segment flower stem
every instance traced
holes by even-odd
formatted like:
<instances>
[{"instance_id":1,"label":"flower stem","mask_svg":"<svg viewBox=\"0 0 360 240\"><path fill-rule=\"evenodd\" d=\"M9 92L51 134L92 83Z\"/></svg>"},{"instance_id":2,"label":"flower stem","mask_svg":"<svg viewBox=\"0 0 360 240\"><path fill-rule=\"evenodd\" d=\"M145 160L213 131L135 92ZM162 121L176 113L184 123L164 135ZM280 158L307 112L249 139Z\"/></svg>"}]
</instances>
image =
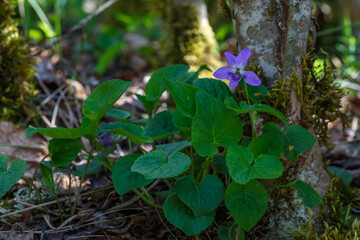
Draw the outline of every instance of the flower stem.
<instances>
[{"instance_id":1,"label":"flower stem","mask_svg":"<svg viewBox=\"0 0 360 240\"><path fill-rule=\"evenodd\" d=\"M253 116L253 112L249 112L250 121L252 134L252 138L254 139L256 135ZM247 83L244 80L245 91L247 99L247 103L249 107L250 105L250 101L247 87Z\"/></svg>"}]
</instances>

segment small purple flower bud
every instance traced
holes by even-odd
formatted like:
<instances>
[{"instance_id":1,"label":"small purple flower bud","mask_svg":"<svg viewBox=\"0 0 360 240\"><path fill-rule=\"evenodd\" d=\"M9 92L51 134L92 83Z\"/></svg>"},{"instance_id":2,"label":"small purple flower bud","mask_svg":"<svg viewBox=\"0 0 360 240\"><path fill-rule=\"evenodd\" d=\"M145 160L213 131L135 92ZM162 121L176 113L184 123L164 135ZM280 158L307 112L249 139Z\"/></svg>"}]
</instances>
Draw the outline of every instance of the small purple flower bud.
<instances>
[{"instance_id":1,"label":"small purple flower bud","mask_svg":"<svg viewBox=\"0 0 360 240\"><path fill-rule=\"evenodd\" d=\"M111 133L103 133L99 135L99 138L104 148L106 148L113 145L114 143L115 145L115 142L113 138L112 137Z\"/></svg>"},{"instance_id":2,"label":"small purple flower bud","mask_svg":"<svg viewBox=\"0 0 360 240\"><path fill-rule=\"evenodd\" d=\"M224 54L230 67L224 66L216 70L213 75L215 78L222 79L228 79L230 88L234 89L243 77L246 83L253 86L257 86L261 85L261 81L257 75L253 72L244 70L246 66L251 55L251 51L248 49L243 49L237 57L226 51Z\"/></svg>"}]
</instances>

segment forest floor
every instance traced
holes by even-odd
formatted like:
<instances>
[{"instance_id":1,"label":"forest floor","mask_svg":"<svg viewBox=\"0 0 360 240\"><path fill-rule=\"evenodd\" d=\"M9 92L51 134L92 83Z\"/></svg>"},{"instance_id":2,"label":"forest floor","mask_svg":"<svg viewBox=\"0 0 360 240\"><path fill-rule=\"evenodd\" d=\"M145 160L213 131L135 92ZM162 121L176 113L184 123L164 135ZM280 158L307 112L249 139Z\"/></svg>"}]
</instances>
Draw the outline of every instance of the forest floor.
<instances>
[{"instance_id":1,"label":"forest floor","mask_svg":"<svg viewBox=\"0 0 360 240\"><path fill-rule=\"evenodd\" d=\"M62 172L55 172L56 189L62 210L67 217L61 221L59 210L55 200L44 188L40 188L43 200L40 201L24 180L20 180L4 197L0 210L3 215L0 219L0 239L24 240L37 239L147 239L189 239L182 232L166 221L163 213L145 203L134 193L130 192L123 196L119 196L114 189L111 182L111 173L104 168L101 172L88 176L84 182L75 215L70 217L70 207L74 202L74 196L80 181L76 177L72 179L69 189L69 174ZM101 79L92 71L96 61L92 55L85 53L81 55L80 61L75 61L65 56L71 56L71 42L63 41L63 58L51 51L40 51L37 55L37 86L40 92L37 102L39 117L35 119L26 118L16 125L9 122L0 122L0 144L8 144L13 146L0 146L0 153L13 159L18 158L26 160L28 171L24 177L31 179L39 163L47 154L48 139L41 136L35 135L24 139L25 130L28 123L40 127L62 127L75 128L80 126L81 116L81 105L93 88L103 81L116 78L133 82L127 93L122 96L115 106L132 113L131 119L136 120L140 117L145 117L145 111L142 105L132 93L144 94L144 86L149 77L149 63L146 58L129 50L116 59ZM327 164L345 169L352 175L352 186L360 189L360 144L359 121L360 98L345 97L343 102L349 104L349 111L354 117L349 120L350 127L345 130L345 136L338 121L330 122L332 141L335 145L333 149L322 148L324 160ZM129 150L127 141L122 141L117 148L109 157L116 159L128 154ZM216 224L212 224L199 238L203 239L217 239L216 230ZM158 193L166 189L166 185L160 179L146 188L153 193ZM220 207L217 214L219 221L225 221L225 208ZM154 194L155 201L160 203L164 201L160 194ZM72 165L74 166L85 163L79 158ZM103 122L110 122L114 120L109 117L104 117ZM144 149L150 150L152 145L142 145ZM69 78L76 74L76 81ZM41 186L40 182L36 179L36 185ZM37 179L42 178L38 171ZM138 150L133 148L134 153ZM136 63L131 65L127 63Z\"/></svg>"}]
</instances>

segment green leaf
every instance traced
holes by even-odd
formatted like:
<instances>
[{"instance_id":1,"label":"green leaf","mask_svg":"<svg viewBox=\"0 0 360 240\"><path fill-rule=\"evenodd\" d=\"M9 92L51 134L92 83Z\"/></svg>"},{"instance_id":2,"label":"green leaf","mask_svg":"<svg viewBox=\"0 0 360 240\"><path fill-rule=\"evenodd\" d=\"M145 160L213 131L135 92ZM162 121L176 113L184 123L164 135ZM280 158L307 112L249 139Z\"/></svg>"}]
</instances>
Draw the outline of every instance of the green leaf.
<instances>
[{"instance_id":1,"label":"green leaf","mask_svg":"<svg viewBox=\"0 0 360 240\"><path fill-rule=\"evenodd\" d=\"M26 162L22 160L18 159L16 159L12 160L10 169L7 168L9 160L10 159L6 156L0 154L0 198L4 196L7 191L11 189L11 187L15 185L17 181L21 179L25 173L26 169Z\"/></svg>"},{"instance_id":2,"label":"green leaf","mask_svg":"<svg viewBox=\"0 0 360 240\"><path fill-rule=\"evenodd\" d=\"M267 122L264 126L262 130L263 135L264 134L267 133L271 134L276 135L281 138L283 137L283 134L280 128L277 123L271 122Z\"/></svg>"},{"instance_id":3,"label":"green leaf","mask_svg":"<svg viewBox=\"0 0 360 240\"><path fill-rule=\"evenodd\" d=\"M173 154L180 151L185 148L189 146L191 146L191 142L185 141L181 141L179 142L172 143L166 144L158 145L155 147L159 150L163 150L166 156L166 157L170 157Z\"/></svg>"},{"instance_id":4,"label":"green leaf","mask_svg":"<svg viewBox=\"0 0 360 240\"><path fill-rule=\"evenodd\" d=\"M202 89L222 102L227 98L232 97L234 97L233 96L229 88L225 83L221 81L216 79L206 78L201 78L203 79L194 80L193 85L201 89Z\"/></svg>"},{"instance_id":5,"label":"green leaf","mask_svg":"<svg viewBox=\"0 0 360 240\"><path fill-rule=\"evenodd\" d=\"M127 89L131 84L131 82L122 81L122 80L115 79L113 80L109 80L101 84L95 88L89 96L84 102L82 111L84 115L91 119L96 120L100 120L105 114L121 96Z\"/></svg>"},{"instance_id":6,"label":"green leaf","mask_svg":"<svg viewBox=\"0 0 360 240\"><path fill-rule=\"evenodd\" d=\"M260 155L262 154L266 154L271 155L279 159L283 151L283 138L279 137L275 137L278 136L270 133L265 133L255 138L250 142L250 143L248 147L251 152L253 153L255 158Z\"/></svg>"},{"instance_id":7,"label":"green leaf","mask_svg":"<svg viewBox=\"0 0 360 240\"><path fill-rule=\"evenodd\" d=\"M196 112L192 126L192 142L195 149L200 156L212 156L218 152L217 146L228 147L239 142L242 137L242 122L238 117L235 112L229 110L218 100L214 97L204 92L198 92L197 97Z\"/></svg>"},{"instance_id":8,"label":"green leaf","mask_svg":"<svg viewBox=\"0 0 360 240\"><path fill-rule=\"evenodd\" d=\"M54 167L55 166L60 167L68 165L70 163L76 158L82 147L82 143L81 142L77 140L65 139L53 139L49 141L48 149L51 157L51 161Z\"/></svg>"},{"instance_id":9,"label":"green leaf","mask_svg":"<svg viewBox=\"0 0 360 240\"><path fill-rule=\"evenodd\" d=\"M100 120L94 120L89 118L85 116L84 115L81 121L81 126L82 136L87 137L85 138L91 139L96 136L95 135L95 134L98 127L99 123Z\"/></svg>"},{"instance_id":10,"label":"green leaf","mask_svg":"<svg viewBox=\"0 0 360 240\"><path fill-rule=\"evenodd\" d=\"M298 196L303 200L302 204L312 209L313 208L318 205L321 204L323 204L323 201L320 195L308 184L300 180L297 180L295 183L291 183L290 186L294 188L297 192Z\"/></svg>"},{"instance_id":11,"label":"green leaf","mask_svg":"<svg viewBox=\"0 0 360 240\"><path fill-rule=\"evenodd\" d=\"M193 118L195 114L196 110L196 93L202 89L198 88L186 83L182 83L173 81L165 81L165 83L173 98L179 111L186 117Z\"/></svg>"},{"instance_id":12,"label":"green leaf","mask_svg":"<svg viewBox=\"0 0 360 240\"><path fill-rule=\"evenodd\" d=\"M216 209L218 205L222 202L225 190L223 184L219 178L213 175L206 175L197 187L194 176L188 175L177 179L174 185L174 188L177 195L187 206L191 208L195 216L197 217L205 215L211 212Z\"/></svg>"},{"instance_id":13,"label":"green leaf","mask_svg":"<svg viewBox=\"0 0 360 240\"><path fill-rule=\"evenodd\" d=\"M173 116L171 112L169 111L163 111L154 116L150 122L146 125L145 130L146 135L150 137L155 141L164 139L179 132L179 129L175 127L172 120Z\"/></svg>"},{"instance_id":14,"label":"green leaf","mask_svg":"<svg viewBox=\"0 0 360 240\"><path fill-rule=\"evenodd\" d=\"M138 95L140 94L135 94L136 96L143 105L146 111L149 116L152 115L152 112L154 108L154 103L156 102L147 100L146 96Z\"/></svg>"},{"instance_id":15,"label":"green leaf","mask_svg":"<svg viewBox=\"0 0 360 240\"><path fill-rule=\"evenodd\" d=\"M167 67L161 68L155 72L154 73L151 77L145 88L145 91L147 99L151 101L155 101L159 99L161 96L166 87L164 81L165 80L175 80L183 76L188 72L189 68L189 66L183 65L173 65Z\"/></svg>"},{"instance_id":16,"label":"green leaf","mask_svg":"<svg viewBox=\"0 0 360 240\"><path fill-rule=\"evenodd\" d=\"M145 179L144 176L136 172L131 172L131 168L134 163L141 155L139 154L131 154L117 160L117 161L114 166L112 173L113 184L115 188L119 195L123 195L129 191L135 188L139 188L144 186L152 182L154 180L152 179Z\"/></svg>"},{"instance_id":17,"label":"green leaf","mask_svg":"<svg viewBox=\"0 0 360 240\"><path fill-rule=\"evenodd\" d=\"M341 178L344 183L345 184L347 185L351 183L352 179L353 179L351 174L346 170L345 169L334 166L331 166L327 167L327 169L328 171L336 176Z\"/></svg>"},{"instance_id":18,"label":"green leaf","mask_svg":"<svg viewBox=\"0 0 360 240\"><path fill-rule=\"evenodd\" d=\"M139 126L130 123L120 122L112 122L114 123L102 124L95 133L98 135L102 133L109 132L117 133L127 137L128 138L132 141L137 144L142 143L152 143L152 139L150 137L146 136L145 137L145 132L143 128Z\"/></svg>"},{"instance_id":19,"label":"green leaf","mask_svg":"<svg viewBox=\"0 0 360 240\"><path fill-rule=\"evenodd\" d=\"M36 128L30 125L26 130L25 135L26 138L34 134L38 133L51 138L58 139L76 139L82 136L82 130L77 128L65 128L61 127L51 128Z\"/></svg>"},{"instance_id":20,"label":"green leaf","mask_svg":"<svg viewBox=\"0 0 360 240\"><path fill-rule=\"evenodd\" d=\"M191 164L191 159L186 155L182 153L175 153L168 158L166 158L165 153L161 150L156 150L156 151L145 154L137 159L131 169L134 172L138 172L145 176L146 179L165 178L174 177L188 170Z\"/></svg>"},{"instance_id":21,"label":"green leaf","mask_svg":"<svg viewBox=\"0 0 360 240\"><path fill-rule=\"evenodd\" d=\"M256 225L265 213L267 209L268 201L268 194L265 188L259 182L255 180L251 180L245 184L239 184L235 182L231 182L226 190L225 195L225 204L227 208L230 212L234 218L237 224L241 226L245 231L248 231Z\"/></svg>"},{"instance_id":22,"label":"green leaf","mask_svg":"<svg viewBox=\"0 0 360 240\"><path fill-rule=\"evenodd\" d=\"M49 167L52 165L50 161L41 161L40 164L41 175L44 182L46 186L49 193L55 198L56 196L55 186L54 182L53 175L52 167ZM50 163L51 164L46 164L46 162Z\"/></svg>"},{"instance_id":23,"label":"green leaf","mask_svg":"<svg viewBox=\"0 0 360 240\"><path fill-rule=\"evenodd\" d=\"M227 153L226 162L227 166L229 170L229 173L233 180L241 184L245 184L252 179L271 179L276 178L281 176L283 171L283 167L280 161L276 158L270 155L260 155L254 160L252 155L248 149L241 146L236 145L229 148Z\"/></svg>"},{"instance_id":24,"label":"green leaf","mask_svg":"<svg viewBox=\"0 0 360 240\"><path fill-rule=\"evenodd\" d=\"M126 111L114 108L110 108L106 113L106 115L111 117L117 120L123 121L125 119L129 118L131 115L132 114Z\"/></svg>"},{"instance_id":25,"label":"green leaf","mask_svg":"<svg viewBox=\"0 0 360 240\"><path fill-rule=\"evenodd\" d=\"M286 139L284 146L284 153L286 157L290 160L287 156L288 156L293 152L296 156L303 153L307 150L313 146L316 141L316 138L304 128L300 126L296 125L291 125L289 126L288 126L284 134L284 135Z\"/></svg>"},{"instance_id":26,"label":"green leaf","mask_svg":"<svg viewBox=\"0 0 360 240\"><path fill-rule=\"evenodd\" d=\"M181 230L186 234L190 236L201 232L207 228L214 221L215 215L215 210L206 215L198 217L195 216L192 210L188 207L179 199L175 193L173 193L168 196L163 206L165 216L169 222Z\"/></svg>"},{"instance_id":27,"label":"green leaf","mask_svg":"<svg viewBox=\"0 0 360 240\"><path fill-rule=\"evenodd\" d=\"M89 164L86 173L88 175L93 175L100 172L102 169L102 164L98 161L94 159L92 159ZM76 171L82 173L84 172L86 164L81 164L83 165L77 165L76 167Z\"/></svg>"},{"instance_id":28,"label":"green leaf","mask_svg":"<svg viewBox=\"0 0 360 240\"><path fill-rule=\"evenodd\" d=\"M174 125L178 128L183 132L186 134L190 133L190 131L192 123L192 119L190 118L185 117L179 110L177 107L173 115L173 121Z\"/></svg>"},{"instance_id":29,"label":"green leaf","mask_svg":"<svg viewBox=\"0 0 360 240\"><path fill-rule=\"evenodd\" d=\"M265 97L264 96L268 95L268 90L264 85L254 86L247 84L247 88L249 97L255 104L260 104L258 103L266 101ZM241 78L241 80L239 83L242 88L245 89L244 87L245 87L243 78Z\"/></svg>"},{"instance_id":30,"label":"green leaf","mask_svg":"<svg viewBox=\"0 0 360 240\"><path fill-rule=\"evenodd\" d=\"M249 113L253 111L261 112L265 112L270 114L276 117L287 125L288 125L287 119L285 118L281 112L269 106L264 104L252 105L248 106L245 102L241 102L239 107L234 99L232 97L230 98L225 99L224 104L225 102L226 107L238 113L238 114L242 114Z\"/></svg>"}]
</instances>

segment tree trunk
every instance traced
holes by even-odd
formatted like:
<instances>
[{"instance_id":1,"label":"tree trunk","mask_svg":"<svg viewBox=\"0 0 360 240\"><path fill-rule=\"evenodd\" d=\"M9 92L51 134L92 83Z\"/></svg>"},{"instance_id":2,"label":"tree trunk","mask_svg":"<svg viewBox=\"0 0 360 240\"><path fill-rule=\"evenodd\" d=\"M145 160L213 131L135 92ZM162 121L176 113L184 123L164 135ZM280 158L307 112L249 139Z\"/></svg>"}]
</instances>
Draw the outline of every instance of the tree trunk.
<instances>
[{"instance_id":1,"label":"tree trunk","mask_svg":"<svg viewBox=\"0 0 360 240\"><path fill-rule=\"evenodd\" d=\"M244 48L248 48L252 51L255 61L258 61L265 74L269 79L268 87L271 87L274 81L278 79L281 71L282 79L288 79L294 72L300 79L302 76L302 57L306 54L308 35L311 25L311 12L312 0L291 0L287 1L277 0L230 0L230 7L237 43L238 51ZM269 202L268 221L269 236L278 235L285 238L289 236L289 229L297 229L303 221L309 221L309 216L307 210L301 203L292 190L286 189L280 189L275 191L271 191L271 198ZM310 150L306 152L305 157L300 157L295 164L289 164L285 172L287 173L285 177L278 181L286 182L293 181L298 178L308 183L323 197L328 189L330 179L324 167L318 141ZM288 119L291 124L300 124L302 119L302 114L300 102L295 92L291 92L291 104ZM319 207L315 211L315 219L319 214ZM311 128L309 132L313 132Z\"/></svg>"},{"instance_id":2,"label":"tree trunk","mask_svg":"<svg viewBox=\"0 0 360 240\"><path fill-rule=\"evenodd\" d=\"M189 65L192 71L204 64L208 65L211 69L215 70L221 66L219 53L215 50L218 44L215 38L215 35L208 21L206 3L202 0L157 0L152 2L155 6L163 3L162 8L157 8L163 17L165 24L165 29L166 35L161 42L163 58L167 64L178 64L180 63Z\"/></svg>"}]
</instances>

